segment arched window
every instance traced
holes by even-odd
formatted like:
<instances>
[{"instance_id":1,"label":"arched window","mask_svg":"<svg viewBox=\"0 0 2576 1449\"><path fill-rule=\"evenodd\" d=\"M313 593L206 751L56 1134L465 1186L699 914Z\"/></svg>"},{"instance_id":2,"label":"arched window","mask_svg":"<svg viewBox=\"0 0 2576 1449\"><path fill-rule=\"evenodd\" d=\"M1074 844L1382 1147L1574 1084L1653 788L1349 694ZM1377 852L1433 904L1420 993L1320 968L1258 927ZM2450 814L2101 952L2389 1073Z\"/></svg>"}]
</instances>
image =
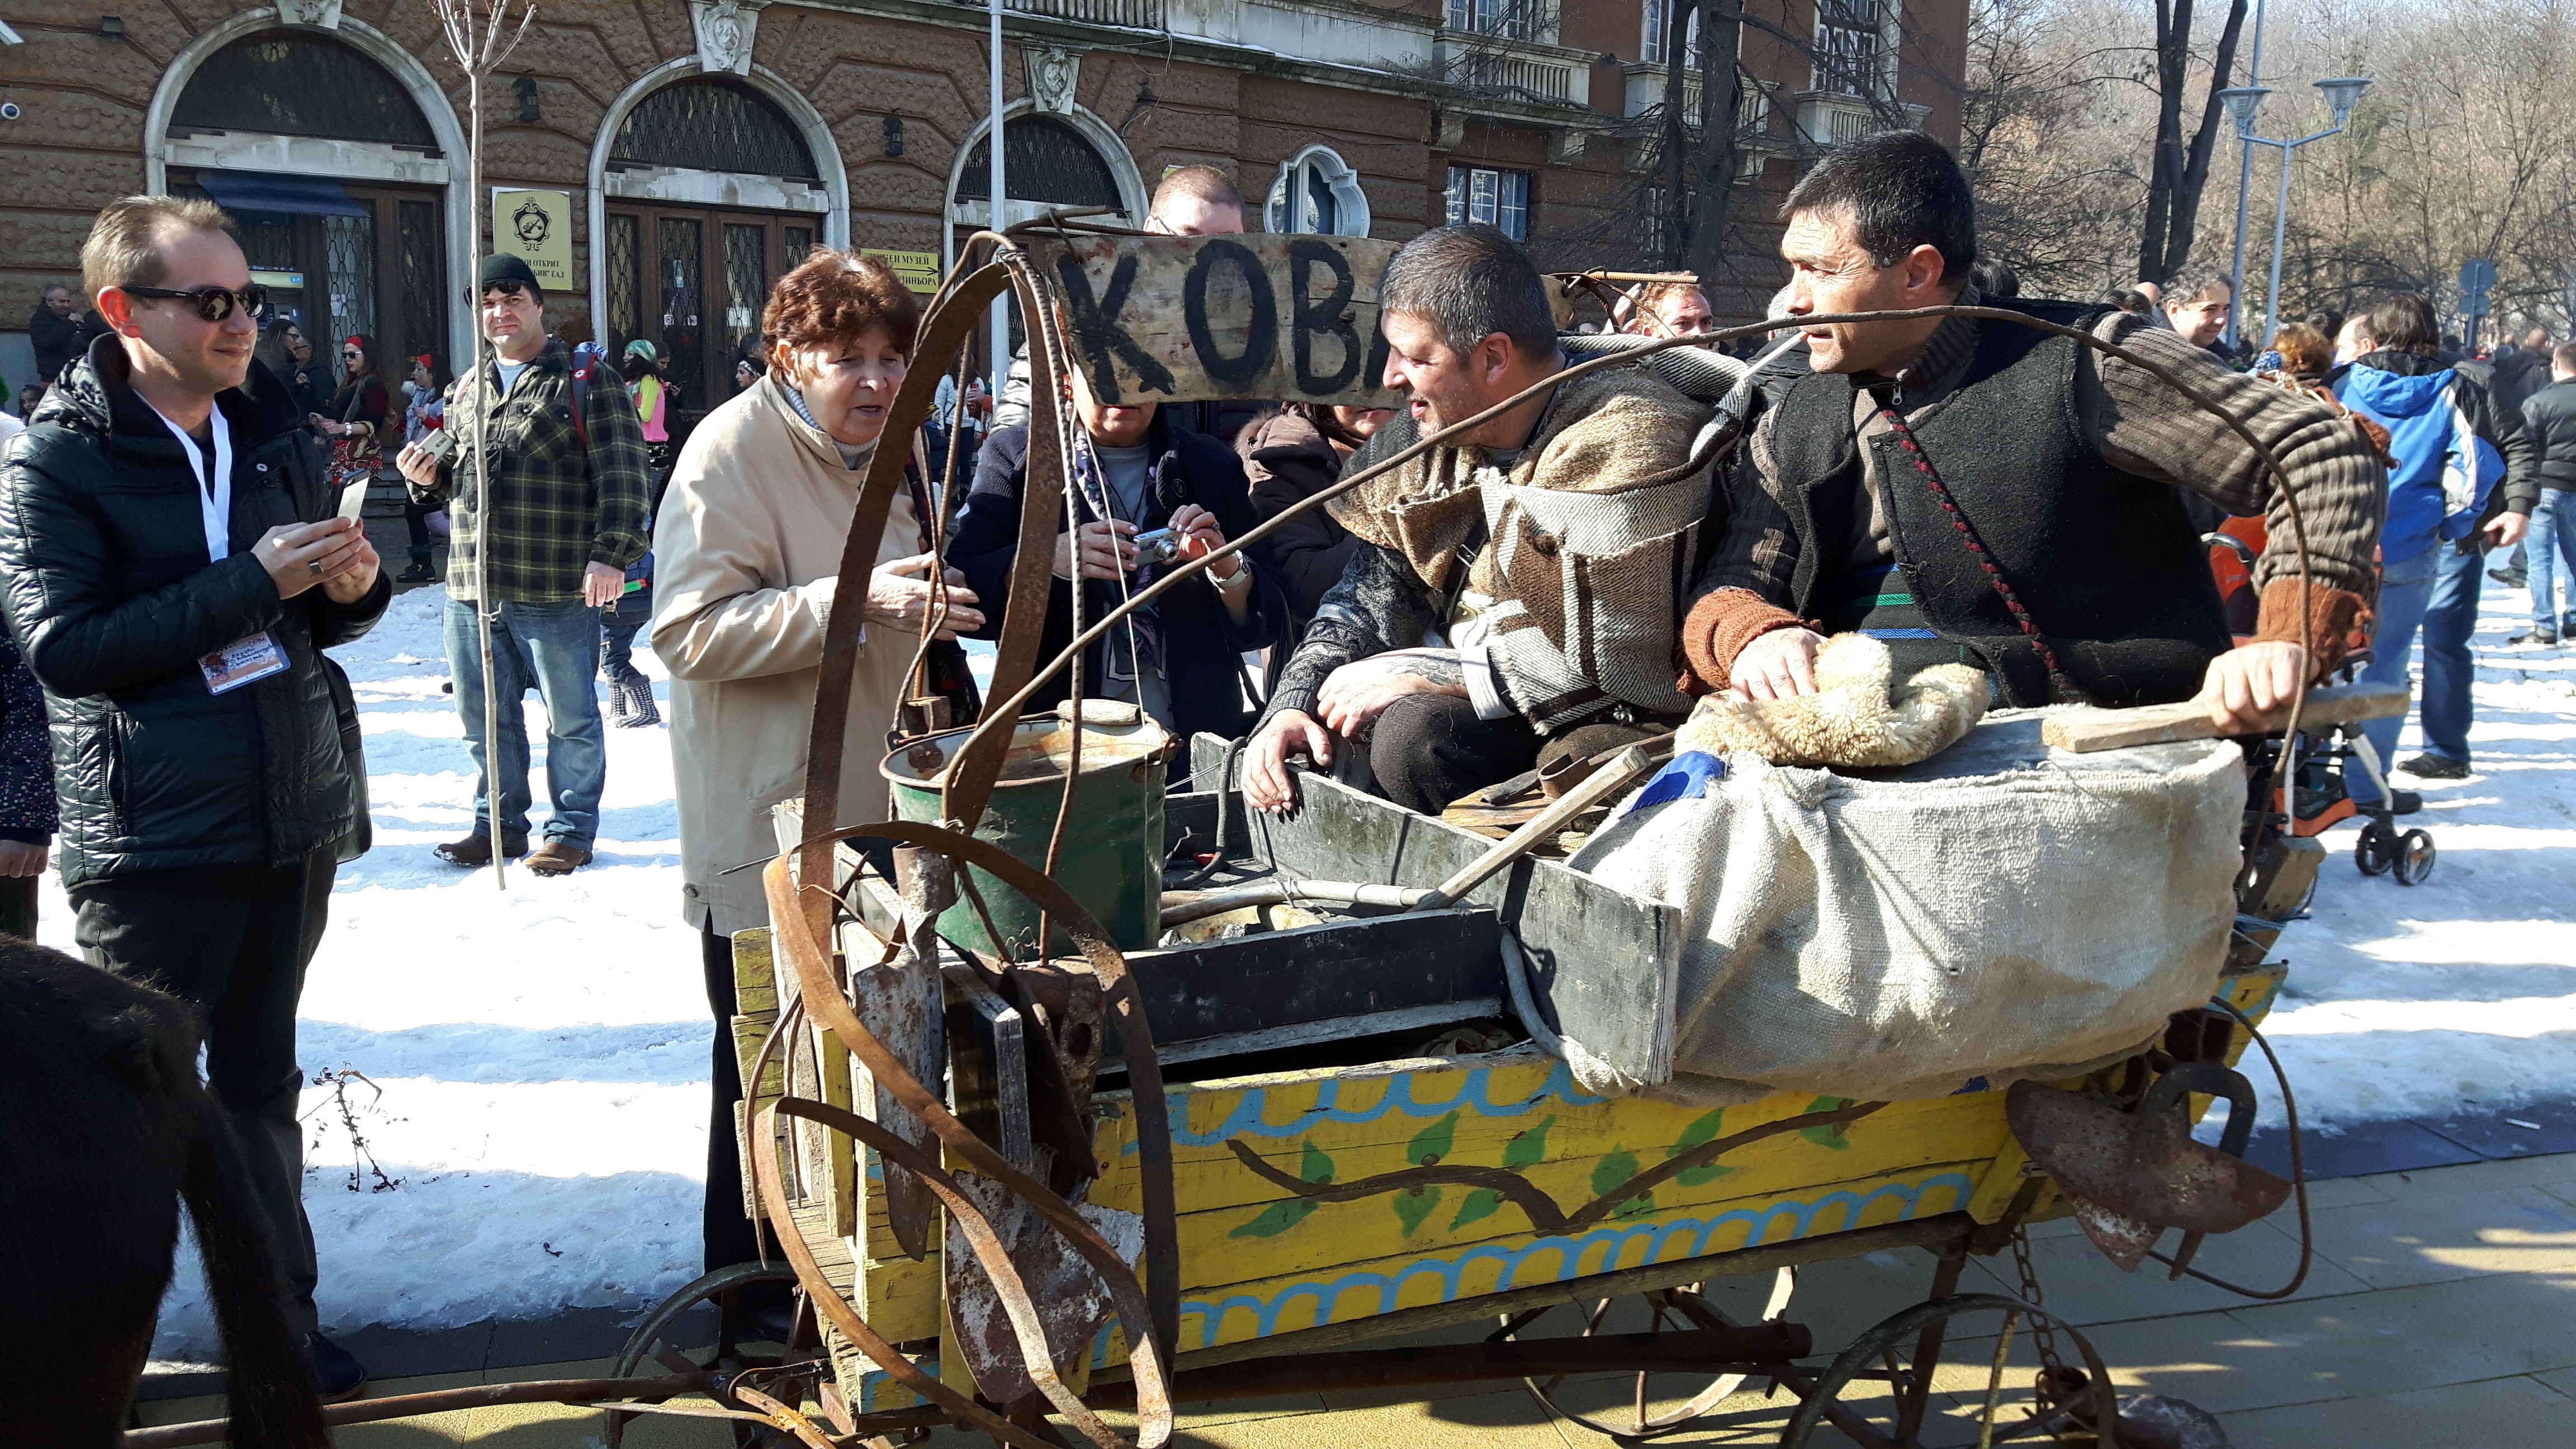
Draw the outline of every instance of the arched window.
<instances>
[{"instance_id":1,"label":"arched window","mask_svg":"<svg viewBox=\"0 0 2576 1449\"><path fill-rule=\"evenodd\" d=\"M190 79L171 113L171 128L255 132L374 142L436 150L435 135L413 101L380 65L333 39L297 32L265 31L234 42L207 58Z\"/></svg>"},{"instance_id":2,"label":"arched window","mask_svg":"<svg viewBox=\"0 0 2576 1449\"><path fill-rule=\"evenodd\" d=\"M1048 116L1013 116L1006 120L1006 182L1011 200L1067 209L1100 206L1120 208L1124 205L1114 173L1094 146L1072 126ZM988 200L991 194L989 136L975 141L960 170L954 200Z\"/></svg>"},{"instance_id":3,"label":"arched window","mask_svg":"<svg viewBox=\"0 0 2576 1449\"><path fill-rule=\"evenodd\" d=\"M651 166L775 176L814 183L821 178L812 154L795 125L777 105L746 85L713 77L680 81L651 92L635 105L619 128L608 153L611 165Z\"/></svg>"},{"instance_id":4,"label":"arched window","mask_svg":"<svg viewBox=\"0 0 2576 1449\"><path fill-rule=\"evenodd\" d=\"M1309 146L1283 164L1266 201L1263 224L1269 232L1356 236L1368 236L1371 220L1369 205L1357 175L1339 155L1325 146Z\"/></svg>"}]
</instances>

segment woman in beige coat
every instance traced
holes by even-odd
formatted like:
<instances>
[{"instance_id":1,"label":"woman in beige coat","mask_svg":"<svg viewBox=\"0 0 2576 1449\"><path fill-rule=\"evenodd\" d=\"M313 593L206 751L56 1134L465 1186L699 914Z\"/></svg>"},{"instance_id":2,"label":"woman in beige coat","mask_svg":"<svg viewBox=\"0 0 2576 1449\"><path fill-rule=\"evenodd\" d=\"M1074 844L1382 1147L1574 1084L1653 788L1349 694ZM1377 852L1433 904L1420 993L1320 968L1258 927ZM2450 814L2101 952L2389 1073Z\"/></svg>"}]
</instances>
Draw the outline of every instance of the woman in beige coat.
<instances>
[{"instance_id":1,"label":"woman in beige coat","mask_svg":"<svg viewBox=\"0 0 2576 1449\"><path fill-rule=\"evenodd\" d=\"M705 1217L709 1270L758 1257L742 1199L732 1120L740 1093L729 1024L734 1008L730 934L768 924L760 869L734 869L776 854L770 807L801 792L824 634L845 534L915 340L919 307L884 263L848 252L818 251L779 281L762 318L772 366L758 382L705 417L676 461L655 532L657 602L650 641L672 676L673 744L684 875L683 916L701 932L703 974L716 1023ZM845 741L844 825L884 818L884 795L876 770L937 585L948 595L941 637L982 626L974 595L939 573L908 495L891 508L865 596L865 620Z\"/></svg>"}]
</instances>

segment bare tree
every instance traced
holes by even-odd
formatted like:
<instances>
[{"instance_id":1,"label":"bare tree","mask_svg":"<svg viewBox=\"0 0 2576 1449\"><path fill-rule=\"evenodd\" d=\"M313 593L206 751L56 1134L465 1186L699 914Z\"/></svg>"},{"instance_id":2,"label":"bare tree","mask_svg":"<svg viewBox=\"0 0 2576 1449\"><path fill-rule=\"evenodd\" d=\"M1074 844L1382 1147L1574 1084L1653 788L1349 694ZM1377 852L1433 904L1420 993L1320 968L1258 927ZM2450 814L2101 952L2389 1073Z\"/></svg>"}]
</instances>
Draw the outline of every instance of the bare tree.
<instances>
[{"instance_id":1,"label":"bare tree","mask_svg":"<svg viewBox=\"0 0 2576 1449\"><path fill-rule=\"evenodd\" d=\"M2193 247L2212 149L2221 130L2222 106L2218 93L2230 77L2246 11L2245 0L2232 0L2203 89L2198 124L2186 148L2182 134L2182 116L2194 70L2191 35L2194 19L2193 0L2155 0L2154 87L2157 98L2156 131L2145 218L2138 254L2138 278L2161 282L2182 269Z\"/></svg>"}]
</instances>

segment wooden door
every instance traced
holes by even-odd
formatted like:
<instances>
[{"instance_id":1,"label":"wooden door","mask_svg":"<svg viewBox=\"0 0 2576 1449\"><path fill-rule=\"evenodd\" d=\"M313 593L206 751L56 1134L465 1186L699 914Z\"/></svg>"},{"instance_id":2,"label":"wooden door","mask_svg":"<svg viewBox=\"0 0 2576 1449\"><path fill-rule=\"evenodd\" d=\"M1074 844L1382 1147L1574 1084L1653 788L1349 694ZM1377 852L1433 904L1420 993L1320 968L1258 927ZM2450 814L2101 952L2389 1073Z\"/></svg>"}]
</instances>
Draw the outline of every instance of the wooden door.
<instances>
[{"instance_id":1,"label":"wooden door","mask_svg":"<svg viewBox=\"0 0 2576 1449\"><path fill-rule=\"evenodd\" d=\"M780 275L802 260L818 239L819 216L646 205L615 205L605 211L605 340L613 360L623 359L625 346L638 336L652 341L662 355L665 380L675 392L670 415L675 443L707 413L736 394L735 360L760 346L760 322L771 290Z\"/></svg>"}]
</instances>

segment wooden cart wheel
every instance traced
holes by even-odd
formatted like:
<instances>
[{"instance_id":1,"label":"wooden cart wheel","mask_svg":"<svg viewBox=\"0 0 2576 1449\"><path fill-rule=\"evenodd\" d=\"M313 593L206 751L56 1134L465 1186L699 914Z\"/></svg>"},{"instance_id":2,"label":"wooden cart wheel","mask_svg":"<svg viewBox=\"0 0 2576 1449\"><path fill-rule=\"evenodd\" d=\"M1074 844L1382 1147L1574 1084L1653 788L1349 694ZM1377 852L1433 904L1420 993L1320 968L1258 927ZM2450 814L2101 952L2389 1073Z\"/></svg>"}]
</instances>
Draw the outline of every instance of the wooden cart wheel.
<instances>
[{"instance_id":1,"label":"wooden cart wheel","mask_svg":"<svg viewBox=\"0 0 2576 1449\"><path fill-rule=\"evenodd\" d=\"M1566 1376L1523 1381L1551 1412L1613 1438L1643 1438L1676 1431L1701 1418L1740 1389L1747 1377L1740 1374L1719 1375L1675 1404L1670 1386L1684 1375L1638 1373L1633 1376L1633 1392L1627 1413L1617 1415L1577 1411L1561 1402ZM1736 1322L1710 1304L1695 1285L1642 1295L1650 1314L1650 1332L1732 1326ZM1779 1268L1761 1315L1763 1322L1784 1319L1795 1288L1795 1268ZM1497 1338L1523 1338L1545 1310L1506 1317ZM1604 1299L1584 1313L1583 1337L1599 1333L1616 1299ZM1650 1380L1659 1380L1667 1387L1660 1395Z\"/></svg>"},{"instance_id":2,"label":"wooden cart wheel","mask_svg":"<svg viewBox=\"0 0 2576 1449\"><path fill-rule=\"evenodd\" d=\"M747 1325L738 1304L740 1288L756 1283L783 1282L795 1288L797 1275L788 1265L745 1263L710 1272L673 1293L637 1326L617 1358L610 1376L620 1378L650 1375L654 1367L674 1373L729 1367L736 1368L774 1365L780 1361L776 1355L745 1355L738 1346ZM709 1302L718 1308L718 1335L714 1347L702 1356L693 1356L665 1337L688 1312ZM608 1449L619 1449L625 1424L637 1416L610 1410L604 1441ZM794 1303L792 1336L800 1336L807 1319L800 1292Z\"/></svg>"}]
</instances>

